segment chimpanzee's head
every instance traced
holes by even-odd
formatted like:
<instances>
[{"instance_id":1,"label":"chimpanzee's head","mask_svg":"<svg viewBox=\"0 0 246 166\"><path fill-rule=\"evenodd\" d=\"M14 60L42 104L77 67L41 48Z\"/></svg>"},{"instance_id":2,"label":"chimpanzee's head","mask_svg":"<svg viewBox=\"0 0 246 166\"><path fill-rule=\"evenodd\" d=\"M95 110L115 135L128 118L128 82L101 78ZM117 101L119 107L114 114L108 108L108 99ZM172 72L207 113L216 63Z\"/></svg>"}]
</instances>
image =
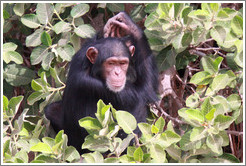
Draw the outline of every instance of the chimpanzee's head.
<instances>
[{"instance_id":1,"label":"chimpanzee's head","mask_svg":"<svg viewBox=\"0 0 246 166\"><path fill-rule=\"evenodd\" d=\"M119 92L124 89L126 83L130 60L133 55L135 51L135 47L126 42L116 38L106 38L98 42L93 46L89 47L87 50L86 55L89 61L93 64L92 68L92 72L96 75L100 75L100 76L105 82L108 89L114 92Z\"/></svg>"}]
</instances>

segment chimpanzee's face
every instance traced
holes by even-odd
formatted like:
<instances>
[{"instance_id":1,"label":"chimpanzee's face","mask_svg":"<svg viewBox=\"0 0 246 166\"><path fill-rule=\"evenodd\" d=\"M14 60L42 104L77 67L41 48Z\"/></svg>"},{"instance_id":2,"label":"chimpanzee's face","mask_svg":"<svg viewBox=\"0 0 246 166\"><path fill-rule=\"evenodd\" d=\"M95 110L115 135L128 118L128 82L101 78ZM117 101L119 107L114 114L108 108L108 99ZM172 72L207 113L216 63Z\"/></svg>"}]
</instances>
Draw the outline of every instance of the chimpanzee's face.
<instances>
[{"instance_id":1,"label":"chimpanzee's face","mask_svg":"<svg viewBox=\"0 0 246 166\"><path fill-rule=\"evenodd\" d=\"M92 67L97 68L101 68L101 74L102 78L105 82L108 89L114 92L119 92L123 90L125 86L127 78L127 73L129 65L130 60L129 58L134 55L135 47L133 46L126 46L126 44L118 40L114 40L110 39L111 40L106 40L104 43L99 46L97 45L94 47L89 47L86 53L86 55L90 62L95 66Z\"/></svg>"},{"instance_id":2,"label":"chimpanzee's face","mask_svg":"<svg viewBox=\"0 0 246 166\"><path fill-rule=\"evenodd\" d=\"M127 76L127 72L129 64L129 58L120 56L120 57L115 56L107 59L106 60L103 64L103 73L106 83L107 87L112 91L115 92L119 92L124 89L126 81Z\"/></svg>"}]
</instances>

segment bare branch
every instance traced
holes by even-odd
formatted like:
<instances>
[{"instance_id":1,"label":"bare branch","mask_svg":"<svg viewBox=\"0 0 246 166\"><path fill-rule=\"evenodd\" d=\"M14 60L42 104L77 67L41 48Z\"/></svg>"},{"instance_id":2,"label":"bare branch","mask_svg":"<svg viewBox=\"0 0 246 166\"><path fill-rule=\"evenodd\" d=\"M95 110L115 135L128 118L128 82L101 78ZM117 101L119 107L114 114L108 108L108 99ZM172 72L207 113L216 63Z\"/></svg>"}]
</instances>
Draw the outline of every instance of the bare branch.
<instances>
[{"instance_id":1,"label":"bare branch","mask_svg":"<svg viewBox=\"0 0 246 166\"><path fill-rule=\"evenodd\" d=\"M225 131L229 134L240 136L243 135L243 132L234 131L228 130Z\"/></svg>"},{"instance_id":2,"label":"bare branch","mask_svg":"<svg viewBox=\"0 0 246 166\"><path fill-rule=\"evenodd\" d=\"M162 114L169 119L177 123L182 124L188 124L178 119L171 116L164 111L158 104L159 103L154 103L155 106L157 110L161 111Z\"/></svg>"},{"instance_id":3,"label":"bare branch","mask_svg":"<svg viewBox=\"0 0 246 166\"><path fill-rule=\"evenodd\" d=\"M215 47L211 47L209 48L195 48L196 50L201 51L208 51L212 50L216 52L215 50L220 50L220 48Z\"/></svg>"}]
</instances>

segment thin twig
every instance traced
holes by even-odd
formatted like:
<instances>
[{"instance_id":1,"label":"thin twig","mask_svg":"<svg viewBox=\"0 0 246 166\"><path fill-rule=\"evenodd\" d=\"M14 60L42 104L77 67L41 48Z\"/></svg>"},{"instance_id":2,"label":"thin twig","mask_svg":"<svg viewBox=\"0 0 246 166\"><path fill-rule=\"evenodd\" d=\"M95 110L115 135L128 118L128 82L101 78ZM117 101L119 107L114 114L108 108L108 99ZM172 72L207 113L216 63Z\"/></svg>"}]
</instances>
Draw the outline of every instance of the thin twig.
<instances>
[{"instance_id":1,"label":"thin twig","mask_svg":"<svg viewBox=\"0 0 246 166\"><path fill-rule=\"evenodd\" d=\"M189 49L189 53L195 55L202 56L202 57L206 56L206 54L202 52L195 49L191 49L190 51Z\"/></svg>"},{"instance_id":2,"label":"thin twig","mask_svg":"<svg viewBox=\"0 0 246 166\"><path fill-rule=\"evenodd\" d=\"M155 105L157 110L161 111L162 114L169 119L180 124L188 124L178 119L171 116L164 111L158 104L159 103L154 103L154 105Z\"/></svg>"},{"instance_id":3,"label":"thin twig","mask_svg":"<svg viewBox=\"0 0 246 166\"><path fill-rule=\"evenodd\" d=\"M229 134L236 135L238 136L243 135L243 132L234 131L228 130L225 131Z\"/></svg>"},{"instance_id":4,"label":"thin twig","mask_svg":"<svg viewBox=\"0 0 246 166\"><path fill-rule=\"evenodd\" d=\"M195 48L196 50L201 51L207 51L214 50L212 51L219 50L221 49L216 47L211 47L209 48Z\"/></svg>"}]
</instances>

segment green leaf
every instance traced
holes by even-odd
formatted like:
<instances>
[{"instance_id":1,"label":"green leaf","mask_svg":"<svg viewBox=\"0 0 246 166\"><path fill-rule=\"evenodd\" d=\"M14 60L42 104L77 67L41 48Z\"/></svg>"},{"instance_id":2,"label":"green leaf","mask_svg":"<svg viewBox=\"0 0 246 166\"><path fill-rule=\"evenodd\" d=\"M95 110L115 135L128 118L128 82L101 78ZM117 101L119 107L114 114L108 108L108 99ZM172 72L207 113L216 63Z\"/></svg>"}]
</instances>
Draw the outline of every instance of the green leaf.
<instances>
[{"instance_id":1,"label":"green leaf","mask_svg":"<svg viewBox=\"0 0 246 166\"><path fill-rule=\"evenodd\" d=\"M202 67L204 70L205 71L211 74L212 75L218 72L218 66L216 66L214 60L212 58L208 57L203 57L201 60Z\"/></svg>"},{"instance_id":2,"label":"green leaf","mask_svg":"<svg viewBox=\"0 0 246 166\"><path fill-rule=\"evenodd\" d=\"M32 70L23 66L15 64L8 64L4 70L3 77L10 85L15 86L27 85L28 84L35 78L35 72Z\"/></svg>"},{"instance_id":3,"label":"green leaf","mask_svg":"<svg viewBox=\"0 0 246 166\"><path fill-rule=\"evenodd\" d=\"M200 105L200 99L198 94L196 93L195 93L191 95L186 99L186 106L191 108L195 108L198 107L199 103Z\"/></svg>"},{"instance_id":4,"label":"green leaf","mask_svg":"<svg viewBox=\"0 0 246 166\"><path fill-rule=\"evenodd\" d=\"M73 47L71 45L67 44L67 45L63 47L59 47L57 50L58 53L61 58L66 61L71 61L72 57L75 53L75 51Z\"/></svg>"},{"instance_id":5,"label":"green leaf","mask_svg":"<svg viewBox=\"0 0 246 166\"><path fill-rule=\"evenodd\" d=\"M42 62L42 64L41 64L43 68L43 69L48 71L50 69L52 61L54 58L55 57L53 52L50 52L44 56Z\"/></svg>"},{"instance_id":6,"label":"green leaf","mask_svg":"<svg viewBox=\"0 0 246 166\"><path fill-rule=\"evenodd\" d=\"M176 52L179 53L185 50L186 46L185 47L186 41L187 38L189 41L188 33L185 34L184 32L177 32L177 36L176 34L173 38L173 40L172 44L175 49Z\"/></svg>"},{"instance_id":7,"label":"green leaf","mask_svg":"<svg viewBox=\"0 0 246 166\"><path fill-rule=\"evenodd\" d=\"M205 20L210 16L208 12L209 11L203 10L197 9L199 10L194 10L189 13L188 16L188 17L196 19L200 21L204 21Z\"/></svg>"},{"instance_id":8,"label":"green leaf","mask_svg":"<svg viewBox=\"0 0 246 166\"><path fill-rule=\"evenodd\" d=\"M192 41L192 35L189 31L188 33L186 33L183 35L181 43L182 43L182 47L183 47L187 48L190 44Z\"/></svg>"},{"instance_id":9,"label":"green leaf","mask_svg":"<svg viewBox=\"0 0 246 166\"><path fill-rule=\"evenodd\" d=\"M107 3L106 6L110 11L115 12L120 12L125 10L124 4L120 3Z\"/></svg>"},{"instance_id":10,"label":"green leaf","mask_svg":"<svg viewBox=\"0 0 246 166\"><path fill-rule=\"evenodd\" d=\"M235 61L235 53L227 53L226 56L226 61L228 65L228 68L229 66L231 70L235 71L239 71L240 69L240 68L236 62Z\"/></svg>"},{"instance_id":11,"label":"green leaf","mask_svg":"<svg viewBox=\"0 0 246 166\"><path fill-rule=\"evenodd\" d=\"M157 13L155 12L153 13L152 13L147 17L145 22L144 24L147 29L151 31L155 30L161 32L162 32L162 22L157 18L159 17Z\"/></svg>"},{"instance_id":12,"label":"green leaf","mask_svg":"<svg viewBox=\"0 0 246 166\"><path fill-rule=\"evenodd\" d=\"M241 36L243 35L243 18L239 16L236 16L232 19L231 23L231 27L233 31L236 35Z\"/></svg>"},{"instance_id":13,"label":"green leaf","mask_svg":"<svg viewBox=\"0 0 246 166\"><path fill-rule=\"evenodd\" d=\"M70 146L66 148L65 153L65 160L71 163L77 161L81 160L80 159L80 155L76 149L72 146Z\"/></svg>"},{"instance_id":14,"label":"green leaf","mask_svg":"<svg viewBox=\"0 0 246 166\"><path fill-rule=\"evenodd\" d=\"M23 58L22 57L18 52L14 51L9 51L3 54L3 58L4 60L7 64L11 61L15 62L17 64L22 64L23 62Z\"/></svg>"},{"instance_id":15,"label":"green leaf","mask_svg":"<svg viewBox=\"0 0 246 166\"><path fill-rule=\"evenodd\" d=\"M173 145L170 146L165 149L170 156L175 160L177 161L181 160L181 155L182 157L181 152L181 150L178 146L173 144Z\"/></svg>"},{"instance_id":16,"label":"green leaf","mask_svg":"<svg viewBox=\"0 0 246 166\"><path fill-rule=\"evenodd\" d=\"M214 60L213 65L216 71L218 71L222 62L224 58L223 58L219 56Z\"/></svg>"},{"instance_id":17,"label":"green leaf","mask_svg":"<svg viewBox=\"0 0 246 166\"><path fill-rule=\"evenodd\" d=\"M61 86L63 83L60 79L58 75L58 71L60 71L56 68L50 68L50 73L51 75L55 80L57 86Z\"/></svg>"},{"instance_id":18,"label":"green leaf","mask_svg":"<svg viewBox=\"0 0 246 166\"><path fill-rule=\"evenodd\" d=\"M36 11L38 18L38 19L40 22L41 23L46 25L51 19L53 15L54 7L51 3L38 3L37 6Z\"/></svg>"},{"instance_id":19,"label":"green leaf","mask_svg":"<svg viewBox=\"0 0 246 166\"><path fill-rule=\"evenodd\" d=\"M96 151L92 153L83 154L82 157L84 158L84 162L87 163L103 163L103 155L100 153Z\"/></svg>"},{"instance_id":20,"label":"green leaf","mask_svg":"<svg viewBox=\"0 0 246 166\"><path fill-rule=\"evenodd\" d=\"M170 130L166 130L165 132L161 134L160 139L155 143L157 143L163 147L164 148L169 147L171 144L179 142L181 138L180 137L179 135L174 132Z\"/></svg>"},{"instance_id":21,"label":"green leaf","mask_svg":"<svg viewBox=\"0 0 246 166\"><path fill-rule=\"evenodd\" d=\"M206 143L209 148L215 153L219 155L220 155L224 152L222 152L222 148L223 138L222 140L221 136L217 135L209 135L207 139L206 138Z\"/></svg>"},{"instance_id":22,"label":"green leaf","mask_svg":"<svg viewBox=\"0 0 246 166\"><path fill-rule=\"evenodd\" d=\"M240 96L237 94L231 94L228 98L227 96L227 101L228 101L230 106L232 110L236 110L240 108L242 100L241 102L241 100Z\"/></svg>"},{"instance_id":23,"label":"green leaf","mask_svg":"<svg viewBox=\"0 0 246 166\"><path fill-rule=\"evenodd\" d=\"M131 140L135 137L133 136L135 135L131 134L129 135L125 138L124 138L119 147L119 152L118 150L119 154L120 154L124 152L129 146L129 145L131 142Z\"/></svg>"},{"instance_id":24,"label":"green leaf","mask_svg":"<svg viewBox=\"0 0 246 166\"><path fill-rule=\"evenodd\" d=\"M24 14L25 10L24 6L25 8L25 3L16 3L13 9L13 11L14 11L16 15L21 16Z\"/></svg>"},{"instance_id":25,"label":"green leaf","mask_svg":"<svg viewBox=\"0 0 246 166\"><path fill-rule=\"evenodd\" d=\"M53 45L52 44L52 40L49 34L45 31L41 34L41 41L44 45L49 46Z\"/></svg>"},{"instance_id":26,"label":"green leaf","mask_svg":"<svg viewBox=\"0 0 246 166\"><path fill-rule=\"evenodd\" d=\"M71 11L71 15L73 18L77 18L82 16L89 11L90 7L88 4L85 4L81 3L73 7Z\"/></svg>"},{"instance_id":27,"label":"green leaf","mask_svg":"<svg viewBox=\"0 0 246 166\"><path fill-rule=\"evenodd\" d=\"M8 43L4 43L3 46L3 53L5 53L9 51L15 51L17 48L18 47L15 43L11 42L6 42Z\"/></svg>"},{"instance_id":28,"label":"green leaf","mask_svg":"<svg viewBox=\"0 0 246 166\"><path fill-rule=\"evenodd\" d=\"M15 154L15 158L18 159L22 160L24 164L25 163L28 163L28 155L26 151L25 150L21 150L19 151Z\"/></svg>"},{"instance_id":29,"label":"green leaf","mask_svg":"<svg viewBox=\"0 0 246 166\"><path fill-rule=\"evenodd\" d=\"M153 12L155 12L158 6L158 3L150 3L146 5L145 9L144 9L146 13L150 13L151 14Z\"/></svg>"},{"instance_id":30,"label":"green leaf","mask_svg":"<svg viewBox=\"0 0 246 166\"><path fill-rule=\"evenodd\" d=\"M32 66L33 65L39 64L43 59L43 57L45 57L48 53L48 47L46 46L41 45L41 46L36 47L32 52L30 58Z\"/></svg>"},{"instance_id":31,"label":"green leaf","mask_svg":"<svg viewBox=\"0 0 246 166\"><path fill-rule=\"evenodd\" d=\"M151 125L146 123L138 123L138 126L140 130L143 135L148 134L152 134L151 129Z\"/></svg>"},{"instance_id":32,"label":"green leaf","mask_svg":"<svg viewBox=\"0 0 246 166\"><path fill-rule=\"evenodd\" d=\"M179 110L178 113L180 117L184 118L185 121L191 125L195 127L200 127L201 125L198 121L190 118L186 112L188 109L187 108L183 108Z\"/></svg>"},{"instance_id":33,"label":"green leaf","mask_svg":"<svg viewBox=\"0 0 246 166\"><path fill-rule=\"evenodd\" d=\"M82 146L82 149L88 149L92 151L94 151L105 152L109 150L111 144L110 143L108 138L104 137L100 137L96 139L91 135L88 135L85 139L85 140Z\"/></svg>"},{"instance_id":34,"label":"green leaf","mask_svg":"<svg viewBox=\"0 0 246 166\"><path fill-rule=\"evenodd\" d=\"M42 85L43 86L38 80L32 80L31 85L31 86L33 90L38 91L42 90L43 89Z\"/></svg>"},{"instance_id":35,"label":"green leaf","mask_svg":"<svg viewBox=\"0 0 246 166\"><path fill-rule=\"evenodd\" d=\"M185 69L190 62L194 62L198 57L199 56L190 54L188 50L186 50L180 53L176 56L176 62L175 67L176 65L176 70Z\"/></svg>"},{"instance_id":36,"label":"green leaf","mask_svg":"<svg viewBox=\"0 0 246 166\"><path fill-rule=\"evenodd\" d=\"M25 16L24 14L21 18L21 22L25 25L30 28L37 28L41 26L40 22L39 24L38 16L34 14L26 14Z\"/></svg>"},{"instance_id":37,"label":"green leaf","mask_svg":"<svg viewBox=\"0 0 246 166\"><path fill-rule=\"evenodd\" d=\"M50 154L52 153L52 151L49 145L48 145L44 143L40 142L39 143L31 147L30 150L34 152L40 152Z\"/></svg>"},{"instance_id":38,"label":"green leaf","mask_svg":"<svg viewBox=\"0 0 246 166\"><path fill-rule=\"evenodd\" d=\"M209 121L210 121L214 118L214 114L216 110L214 107L213 109L210 109L212 110L208 112L205 116L205 118Z\"/></svg>"},{"instance_id":39,"label":"green leaf","mask_svg":"<svg viewBox=\"0 0 246 166\"><path fill-rule=\"evenodd\" d=\"M171 47L168 47L164 49L157 55L156 59L159 70L159 71L163 71L169 68L174 65L175 65L176 61L175 61L177 54L175 50Z\"/></svg>"},{"instance_id":40,"label":"green leaf","mask_svg":"<svg viewBox=\"0 0 246 166\"><path fill-rule=\"evenodd\" d=\"M234 154L223 153L220 157L219 155L219 159L222 160L221 163L223 162L224 163L229 163L227 162L232 163L240 163L240 160L233 155Z\"/></svg>"},{"instance_id":41,"label":"green leaf","mask_svg":"<svg viewBox=\"0 0 246 166\"><path fill-rule=\"evenodd\" d=\"M172 9L173 4L171 3L159 3L158 7L156 11L159 15L159 19L160 18L166 19L169 18L169 14L171 7Z\"/></svg>"},{"instance_id":42,"label":"green leaf","mask_svg":"<svg viewBox=\"0 0 246 166\"><path fill-rule=\"evenodd\" d=\"M147 14L144 12L145 6L141 5L136 5L138 6L135 6L132 10L130 14L131 19L135 22L141 21L145 16Z\"/></svg>"},{"instance_id":43,"label":"green leaf","mask_svg":"<svg viewBox=\"0 0 246 166\"><path fill-rule=\"evenodd\" d=\"M79 36L83 38L92 38L96 33L94 29L91 25L87 24L83 24L83 25L78 26L80 27L75 28L74 32Z\"/></svg>"},{"instance_id":44,"label":"green leaf","mask_svg":"<svg viewBox=\"0 0 246 166\"><path fill-rule=\"evenodd\" d=\"M116 119L118 123L119 126L123 128L121 129L125 130L123 131L128 134L133 133L133 130L135 130L137 126L137 122L134 116L131 114L125 111L117 111L116 114Z\"/></svg>"},{"instance_id":45,"label":"green leaf","mask_svg":"<svg viewBox=\"0 0 246 166\"><path fill-rule=\"evenodd\" d=\"M51 93L47 92L48 93L40 92L34 92L27 98L27 102L29 105L33 105L35 102L45 98L46 97Z\"/></svg>"},{"instance_id":46,"label":"green leaf","mask_svg":"<svg viewBox=\"0 0 246 166\"><path fill-rule=\"evenodd\" d=\"M14 113L18 113L17 112L22 101L24 97L25 96L18 96L16 97L12 97L9 102L8 105L9 109L14 111Z\"/></svg>"},{"instance_id":47,"label":"green leaf","mask_svg":"<svg viewBox=\"0 0 246 166\"><path fill-rule=\"evenodd\" d=\"M234 120L235 119L230 116L228 116L222 115L221 114L219 115L215 118L214 123L218 123L219 130L224 130L228 128L229 128L229 127Z\"/></svg>"},{"instance_id":48,"label":"green leaf","mask_svg":"<svg viewBox=\"0 0 246 166\"><path fill-rule=\"evenodd\" d=\"M97 113L95 114L100 123L102 124L105 119L105 113L108 111L110 111L110 105L105 105L103 101L102 100L99 100L98 104L97 102Z\"/></svg>"},{"instance_id":49,"label":"green leaf","mask_svg":"<svg viewBox=\"0 0 246 166\"><path fill-rule=\"evenodd\" d=\"M192 141L192 142L200 140L206 137L207 137L207 130L203 127L195 127L197 128L193 128L191 133L190 134L190 141Z\"/></svg>"},{"instance_id":50,"label":"green leaf","mask_svg":"<svg viewBox=\"0 0 246 166\"><path fill-rule=\"evenodd\" d=\"M26 46L29 47L35 47L40 45L41 43L41 34L44 32L43 29L37 29L35 32L28 36L27 35L26 42Z\"/></svg>"},{"instance_id":51,"label":"green leaf","mask_svg":"<svg viewBox=\"0 0 246 166\"><path fill-rule=\"evenodd\" d=\"M155 127L157 127L159 132L162 132L164 128L165 124L165 121L163 117L159 117L159 118L155 123Z\"/></svg>"},{"instance_id":52,"label":"green leaf","mask_svg":"<svg viewBox=\"0 0 246 166\"><path fill-rule=\"evenodd\" d=\"M70 24L63 21L61 21L57 23L53 26L53 30L54 30L56 34L58 34L71 31L71 27Z\"/></svg>"},{"instance_id":53,"label":"green leaf","mask_svg":"<svg viewBox=\"0 0 246 166\"><path fill-rule=\"evenodd\" d=\"M201 107L201 111L203 115L205 115L211 111L212 108L213 110L213 107L210 102L210 98L206 98L202 104Z\"/></svg>"},{"instance_id":54,"label":"green leaf","mask_svg":"<svg viewBox=\"0 0 246 166\"><path fill-rule=\"evenodd\" d=\"M192 33L193 40L191 44L197 45L202 42L206 40L207 40L207 35L208 31L204 28L206 27L197 27Z\"/></svg>"},{"instance_id":55,"label":"green leaf","mask_svg":"<svg viewBox=\"0 0 246 166\"><path fill-rule=\"evenodd\" d=\"M119 163L119 161L120 163L119 158L113 157L108 158L104 159L104 163Z\"/></svg>"},{"instance_id":56,"label":"green leaf","mask_svg":"<svg viewBox=\"0 0 246 166\"><path fill-rule=\"evenodd\" d=\"M55 138L55 144L57 144L61 142L62 140L63 142L63 138L64 130L62 130L58 132Z\"/></svg>"},{"instance_id":57,"label":"green leaf","mask_svg":"<svg viewBox=\"0 0 246 166\"><path fill-rule=\"evenodd\" d=\"M212 14L218 13L217 12L219 8L219 4L217 3L202 3L202 10L205 10Z\"/></svg>"},{"instance_id":58,"label":"green leaf","mask_svg":"<svg viewBox=\"0 0 246 166\"><path fill-rule=\"evenodd\" d=\"M141 148L142 147L138 147L134 152L133 156L135 161L141 162L143 159L143 152Z\"/></svg>"},{"instance_id":59,"label":"green leaf","mask_svg":"<svg viewBox=\"0 0 246 166\"><path fill-rule=\"evenodd\" d=\"M186 112L186 113L190 119L193 119L200 122L201 123L203 123L205 119L204 118L204 117L201 112L201 111L194 109L188 109Z\"/></svg>"},{"instance_id":60,"label":"green leaf","mask_svg":"<svg viewBox=\"0 0 246 166\"><path fill-rule=\"evenodd\" d=\"M8 107L9 101L7 97L3 95L3 109L4 111L8 110Z\"/></svg>"},{"instance_id":61,"label":"green leaf","mask_svg":"<svg viewBox=\"0 0 246 166\"><path fill-rule=\"evenodd\" d=\"M216 76L213 80L210 86L213 91L217 91L221 89L224 89L228 84L229 78L227 74L220 74Z\"/></svg>"},{"instance_id":62,"label":"green leaf","mask_svg":"<svg viewBox=\"0 0 246 166\"><path fill-rule=\"evenodd\" d=\"M154 125L151 126L151 131L153 134L157 134L159 131L159 129Z\"/></svg>"},{"instance_id":63,"label":"green leaf","mask_svg":"<svg viewBox=\"0 0 246 166\"><path fill-rule=\"evenodd\" d=\"M195 74L191 77L190 82L191 83L199 85L205 85L209 84L212 80L212 77L209 72L205 71L200 71L202 72L199 72Z\"/></svg>"},{"instance_id":64,"label":"green leaf","mask_svg":"<svg viewBox=\"0 0 246 166\"><path fill-rule=\"evenodd\" d=\"M10 15L11 14L7 13L9 12L3 9L3 18L5 19L9 19Z\"/></svg>"},{"instance_id":65,"label":"green leaf","mask_svg":"<svg viewBox=\"0 0 246 166\"><path fill-rule=\"evenodd\" d=\"M180 143L180 148L185 151L191 150L198 149L200 148L202 144L201 145L201 140L196 140L198 141L191 142L190 139L191 129L190 131L184 134L181 139L179 143Z\"/></svg>"},{"instance_id":66,"label":"green leaf","mask_svg":"<svg viewBox=\"0 0 246 166\"><path fill-rule=\"evenodd\" d=\"M149 151L151 158L155 159L154 160L153 162L159 163L163 163L166 159L166 154L164 150L160 145L151 143L150 146Z\"/></svg>"},{"instance_id":67,"label":"green leaf","mask_svg":"<svg viewBox=\"0 0 246 166\"><path fill-rule=\"evenodd\" d=\"M220 10L217 15L217 18L220 20L228 20L230 18L226 11L222 10Z\"/></svg>"},{"instance_id":68,"label":"green leaf","mask_svg":"<svg viewBox=\"0 0 246 166\"><path fill-rule=\"evenodd\" d=\"M218 95L214 97L213 96L213 100L212 103L217 110L216 113L216 115L221 114L223 114L231 111L229 104L225 97Z\"/></svg>"},{"instance_id":69,"label":"green leaf","mask_svg":"<svg viewBox=\"0 0 246 166\"><path fill-rule=\"evenodd\" d=\"M210 30L210 34L214 40L216 40L218 43L219 44L225 43L224 42L226 38L226 29L225 31L224 27L220 26L216 26L214 27Z\"/></svg>"},{"instance_id":70,"label":"green leaf","mask_svg":"<svg viewBox=\"0 0 246 166\"><path fill-rule=\"evenodd\" d=\"M183 3L174 3L174 18L178 18L180 14L183 9L185 4Z\"/></svg>"},{"instance_id":71,"label":"green leaf","mask_svg":"<svg viewBox=\"0 0 246 166\"><path fill-rule=\"evenodd\" d=\"M53 138L47 137L43 137L42 139L43 143L44 143L50 146L51 147L53 147L55 144L55 140Z\"/></svg>"},{"instance_id":72,"label":"green leaf","mask_svg":"<svg viewBox=\"0 0 246 166\"><path fill-rule=\"evenodd\" d=\"M80 126L85 128L87 130L99 130L101 129L101 125L97 119L90 117L87 117L83 118L79 120L79 124Z\"/></svg>"}]
</instances>

